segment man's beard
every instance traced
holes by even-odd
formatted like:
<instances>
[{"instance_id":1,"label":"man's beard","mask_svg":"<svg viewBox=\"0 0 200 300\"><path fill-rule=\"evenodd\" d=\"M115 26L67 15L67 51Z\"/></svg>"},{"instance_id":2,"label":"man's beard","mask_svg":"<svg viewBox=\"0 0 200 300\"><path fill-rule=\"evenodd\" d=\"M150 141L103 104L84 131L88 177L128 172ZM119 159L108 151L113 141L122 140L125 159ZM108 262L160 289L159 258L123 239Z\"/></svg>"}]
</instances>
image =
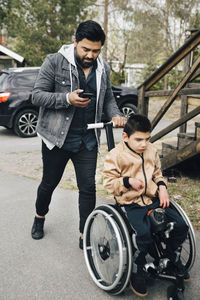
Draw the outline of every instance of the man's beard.
<instances>
[{"instance_id":1,"label":"man's beard","mask_svg":"<svg viewBox=\"0 0 200 300\"><path fill-rule=\"evenodd\" d=\"M90 61L85 61L86 58L81 59L76 53L76 60L79 66L83 68L88 68L90 67L94 64L96 60L92 58L88 58L86 59Z\"/></svg>"}]
</instances>

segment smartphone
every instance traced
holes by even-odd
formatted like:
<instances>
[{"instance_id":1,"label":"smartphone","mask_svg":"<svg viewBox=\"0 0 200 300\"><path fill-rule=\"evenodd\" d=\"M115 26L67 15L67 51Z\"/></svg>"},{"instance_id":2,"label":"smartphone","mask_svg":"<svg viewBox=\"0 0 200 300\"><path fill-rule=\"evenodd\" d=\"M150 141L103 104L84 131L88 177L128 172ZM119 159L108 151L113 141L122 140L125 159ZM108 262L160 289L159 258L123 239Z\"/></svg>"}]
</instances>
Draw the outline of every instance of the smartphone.
<instances>
[{"instance_id":1,"label":"smartphone","mask_svg":"<svg viewBox=\"0 0 200 300\"><path fill-rule=\"evenodd\" d=\"M79 97L84 98L90 98L94 96L94 94L92 93L87 92L83 92L79 94Z\"/></svg>"}]
</instances>

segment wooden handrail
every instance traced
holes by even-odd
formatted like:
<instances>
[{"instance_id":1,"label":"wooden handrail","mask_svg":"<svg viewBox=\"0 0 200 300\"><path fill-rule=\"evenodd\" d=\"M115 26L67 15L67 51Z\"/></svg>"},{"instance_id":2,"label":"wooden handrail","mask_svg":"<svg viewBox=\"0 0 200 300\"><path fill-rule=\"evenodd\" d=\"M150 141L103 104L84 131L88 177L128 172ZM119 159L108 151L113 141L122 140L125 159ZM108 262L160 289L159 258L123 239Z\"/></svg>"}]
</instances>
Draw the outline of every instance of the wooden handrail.
<instances>
[{"instance_id":1,"label":"wooden handrail","mask_svg":"<svg viewBox=\"0 0 200 300\"><path fill-rule=\"evenodd\" d=\"M153 91L149 91L145 92L145 97L162 97L171 96L173 94L174 90L157 90ZM184 88L179 91L177 95L178 96L185 95L200 94L200 84L198 89L197 87L195 88Z\"/></svg>"},{"instance_id":2,"label":"wooden handrail","mask_svg":"<svg viewBox=\"0 0 200 300\"><path fill-rule=\"evenodd\" d=\"M197 115L200 114L200 106L198 106L190 112L182 117L178 120L171 124L167 127L156 134L152 137L150 141L152 142L152 143L156 141L167 134L175 129L188 121Z\"/></svg>"},{"instance_id":3,"label":"wooden handrail","mask_svg":"<svg viewBox=\"0 0 200 300\"><path fill-rule=\"evenodd\" d=\"M192 52L200 43L200 30L199 30L187 40L181 48L180 48L144 82L138 87L139 91L138 98L138 112L147 116L148 116L148 107L149 97L163 96L167 96L168 99L166 101L152 121L152 130L157 125L169 108L173 103L178 96L182 96L181 100L182 102L181 109L180 113L181 115L180 119L156 134L151 138L151 142L154 142L178 127L180 127L180 132L186 132L186 125L188 121L200 113L200 106L188 113L187 108L188 103L186 103L187 99L187 95L200 95L200 86L198 83L194 83L189 82L194 79L200 75L199 67L200 65L200 55L196 60L190 68L184 71L184 76L174 90L154 91L149 91L150 88L184 58ZM181 125L185 127L182 130Z\"/></svg>"},{"instance_id":4,"label":"wooden handrail","mask_svg":"<svg viewBox=\"0 0 200 300\"><path fill-rule=\"evenodd\" d=\"M177 96L177 95L179 92L186 84L195 72L199 66L200 64L200 56L199 56L194 63L191 68L186 74L177 86L170 97L167 100L155 117L152 122L152 128L154 128L166 112L172 104Z\"/></svg>"},{"instance_id":5,"label":"wooden handrail","mask_svg":"<svg viewBox=\"0 0 200 300\"><path fill-rule=\"evenodd\" d=\"M145 88L145 90L148 90L158 81L175 66L186 56L198 45L200 44L200 30L198 30L195 34L190 37L183 45L183 46L178 49L166 62L162 65L145 81L137 88L140 89L143 85Z\"/></svg>"}]
</instances>

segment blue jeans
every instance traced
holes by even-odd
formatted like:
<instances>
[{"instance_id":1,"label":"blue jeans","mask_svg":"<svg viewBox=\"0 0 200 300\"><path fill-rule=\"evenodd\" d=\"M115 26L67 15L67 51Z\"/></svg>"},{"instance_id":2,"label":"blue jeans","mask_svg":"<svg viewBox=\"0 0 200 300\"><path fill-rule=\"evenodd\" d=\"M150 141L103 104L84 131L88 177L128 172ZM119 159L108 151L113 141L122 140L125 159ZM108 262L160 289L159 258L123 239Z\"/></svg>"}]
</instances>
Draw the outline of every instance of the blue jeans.
<instances>
[{"instance_id":1,"label":"blue jeans","mask_svg":"<svg viewBox=\"0 0 200 300\"><path fill-rule=\"evenodd\" d=\"M68 151L55 147L51 150L48 149L44 142L42 142L43 175L42 180L38 188L37 194L36 205L36 213L41 216L43 216L47 214L49 210L49 206L51 201L52 193L59 183L61 179L68 161L71 159L75 169L76 178L79 191L79 210L80 220L79 229L82 234L83 232L85 223L88 216L92 212L95 207L96 201L96 191L95 178L97 158L97 147L90 151L88 151L84 145L81 146L80 151L76 153Z\"/></svg>"},{"instance_id":2,"label":"blue jeans","mask_svg":"<svg viewBox=\"0 0 200 300\"><path fill-rule=\"evenodd\" d=\"M127 217L131 225L134 229L136 233L136 237L135 240L136 244L136 248L141 252L145 254L148 252L149 247L152 242L152 237L150 220L147 214L149 210L159 207L159 200L154 198L153 204L146 206L140 206L134 203L129 205L123 205L126 211ZM165 211L167 222L175 222L174 229L170 233L170 237L168 241L167 247L167 251L170 252L169 255L173 255L174 251L180 247L186 238L187 236L188 227L182 217L173 209L169 207L165 207Z\"/></svg>"}]
</instances>

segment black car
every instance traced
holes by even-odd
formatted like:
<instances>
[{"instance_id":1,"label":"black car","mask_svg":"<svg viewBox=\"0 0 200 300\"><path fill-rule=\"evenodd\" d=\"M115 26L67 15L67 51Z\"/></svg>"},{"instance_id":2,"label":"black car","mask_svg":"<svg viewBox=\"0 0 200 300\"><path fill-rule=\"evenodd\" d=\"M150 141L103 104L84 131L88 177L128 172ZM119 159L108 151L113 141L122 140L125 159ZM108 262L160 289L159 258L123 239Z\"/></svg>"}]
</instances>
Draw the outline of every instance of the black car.
<instances>
[{"instance_id":1,"label":"black car","mask_svg":"<svg viewBox=\"0 0 200 300\"><path fill-rule=\"evenodd\" d=\"M13 129L16 134L22 137L31 137L36 136L36 128L38 116L38 107L34 106L31 102L31 93L39 71L39 67L31 68L19 68L0 71L0 126L3 126L7 128ZM137 110L137 106L138 96L137 89L134 89L122 87L112 86L113 92L118 105L120 109L123 113L125 117L128 117L131 113L135 113Z\"/></svg>"}]
</instances>

